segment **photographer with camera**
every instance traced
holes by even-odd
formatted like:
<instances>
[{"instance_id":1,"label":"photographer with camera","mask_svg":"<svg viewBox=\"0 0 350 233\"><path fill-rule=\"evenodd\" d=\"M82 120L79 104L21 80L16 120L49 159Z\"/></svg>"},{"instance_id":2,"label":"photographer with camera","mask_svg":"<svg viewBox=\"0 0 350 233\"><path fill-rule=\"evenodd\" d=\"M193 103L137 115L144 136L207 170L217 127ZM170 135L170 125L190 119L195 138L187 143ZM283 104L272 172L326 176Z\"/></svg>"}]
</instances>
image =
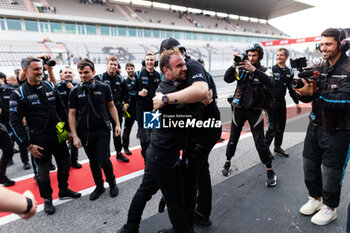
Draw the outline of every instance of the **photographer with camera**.
<instances>
[{"instance_id":1,"label":"photographer with camera","mask_svg":"<svg viewBox=\"0 0 350 233\"><path fill-rule=\"evenodd\" d=\"M43 81L47 81L47 77L51 83L52 82L56 87L57 83L53 70L53 68L56 64L56 61L51 59L51 55L47 54L40 54L40 55L35 58L37 58L42 60L43 72ZM26 73L22 70L21 70L18 76L18 84L21 85L24 83L27 77L26 78ZM47 75L45 72L46 70L48 73Z\"/></svg>"},{"instance_id":2,"label":"photographer with camera","mask_svg":"<svg viewBox=\"0 0 350 233\"><path fill-rule=\"evenodd\" d=\"M68 110L68 104L70 91L76 86L79 84L73 81L74 75L73 71L71 67L68 66L61 70L60 77L61 81L57 84L56 88L61 96L64 104L67 110ZM71 167L77 168L78 169L82 168L82 165L78 163L78 149L74 146L72 140L70 143Z\"/></svg>"},{"instance_id":3,"label":"photographer with camera","mask_svg":"<svg viewBox=\"0 0 350 233\"><path fill-rule=\"evenodd\" d=\"M272 67L273 76L274 80L274 85L269 88L273 98L272 107L269 109L267 114L269 123L267 133L266 131L265 140L268 147L274 138L274 152L286 157L290 156L281 148L286 122L286 104L285 97L287 87L291 97L296 104L297 114L301 114L301 110L296 92L292 89L291 85L292 79L294 75L293 71L286 66L286 62L289 56L289 51L284 48L278 48L276 55L276 60L277 64Z\"/></svg>"},{"instance_id":4,"label":"photographer with camera","mask_svg":"<svg viewBox=\"0 0 350 233\"><path fill-rule=\"evenodd\" d=\"M121 127L123 120L123 112L127 110L129 99L128 101L127 88L125 82L119 71L118 66L119 65L117 57L111 54L107 59L107 71L101 74L95 76L94 79L102 82L110 86L112 92L114 104L118 112L118 117ZM129 162L129 159L125 157L122 153L122 148L121 135L113 136L113 140L116 152L116 160L124 162ZM113 135L115 135L114 128L115 130L116 123L111 119L113 130Z\"/></svg>"},{"instance_id":5,"label":"photographer with camera","mask_svg":"<svg viewBox=\"0 0 350 233\"><path fill-rule=\"evenodd\" d=\"M52 190L50 182L50 167L52 155L55 157L58 169L57 176L59 189L58 198L79 198L81 194L68 189L68 182L70 163L70 156L67 146L65 142L68 137L68 132L64 135L58 134L58 128L62 128L60 123L65 123L68 129L66 109L58 92L50 82L42 81L42 60L31 57L22 59L21 64L24 72L28 80L10 95L10 125L18 143L26 147L29 152L34 156L37 172L37 183L39 187L40 195L44 200L44 212L50 215L54 214L55 208L52 203ZM21 121L25 116L29 130L29 136Z\"/></svg>"},{"instance_id":6,"label":"photographer with camera","mask_svg":"<svg viewBox=\"0 0 350 233\"><path fill-rule=\"evenodd\" d=\"M314 79L309 81L302 79L304 86L295 90L300 96L300 100L307 103L312 101L312 110L310 114L310 122L307 131L304 143L303 158L303 163L305 183L309 193L309 200L300 209L300 213L304 215L311 215L320 209L320 211L311 218L311 222L318 225L325 225L337 218L336 209L339 206L342 181L350 154L349 146L350 142L350 59L345 53L348 48L348 41L344 40L346 36L344 29L330 28L322 32L321 36L320 49L323 59L313 67L316 71L321 73L323 78Z\"/></svg>"},{"instance_id":7,"label":"photographer with camera","mask_svg":"<svg viewBox=\"0 0 350 233\"><path fill-rule=\"evenodd\" d=\"M109 184L111 197L116 197L119 192L116 182L112 164L110 160L110 115L116 124L114 131L114 136L120 135L120 127L117 110L114 105L112 93L109 85L93 79L95 72L94 63L86 58L77 63L79 75L82 82L70 92L69 101L69 124L72 134L74 146L81 149L82 145L90 161L90 167L96 187L89 197L91 201L97 200L105 191L101 168L103 169L106 179Z\"/></svg>"},{"instance_id":8,"label":"photographer with camera","mask_svg":"<svg viewBox=\"0 0 350 233\"><path fill-rule=\"evenodd\" d=\"M239 57L234 54L234 63L226 72L224 78L224 82L231 83L237 80L237 86L234 96L231 100L232 115L232 119L230 137L227 147L226 154L227 159L222 171L223 176L228 176L230 172L230 159L235 155L236 148L244 123L248 120L254 140L257 151L263 164L265 164L267 169L267 176L266 187L274 187L277 183L277 178L272 168L272 156L270 151L264 140L264 125L262 111L271 108L272 100L271 93L266 89L273 86L274 82L272 75L272 71L261 65L260 62L264 55L263 46L259 43L251 43L246 51L247 55Z\"/></svg>"}]
</instances>

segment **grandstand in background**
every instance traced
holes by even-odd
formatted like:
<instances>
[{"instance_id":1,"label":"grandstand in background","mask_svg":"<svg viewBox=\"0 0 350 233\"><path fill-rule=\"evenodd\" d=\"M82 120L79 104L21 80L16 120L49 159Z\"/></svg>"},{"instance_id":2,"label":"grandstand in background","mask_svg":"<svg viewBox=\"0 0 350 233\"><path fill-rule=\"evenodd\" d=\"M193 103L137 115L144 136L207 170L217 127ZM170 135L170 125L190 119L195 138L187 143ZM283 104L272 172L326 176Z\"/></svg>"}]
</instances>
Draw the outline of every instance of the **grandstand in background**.
<instances>
[{"instance_id":1,"label":"grandstand in background","mask_svg":"<svg viewBox=\"0 0 350 233\"><path fill-rule=\"evenodd\" d=\"M140 63L146 52L157 52L161 41L166 38L173 37L177 39L188 48L189 55L195 58L202 57L209 65L209 69L216 67L224 67L232 62L232 54L243 50L251 41L269 41L290 38L286 34L268 24L268 19L307 8L311 6L290 0L285 1L267 0L256 1L254 11L250 11L249 5L254 1L250 0L245 1L239 0L228 2L221 0L216 0L217 9L205 0L200 1L194 0L182 2L183 6L166 5L174 1L161 0L162 3L134 0L111 0L105 5L102 1L82 0L2 0L0 4L0 66L20 66L20 58L30 55L34 56L41 53L48 53L55 57L59 64L75 64L82 58L87 57L99 64L105 63L105 58L110 54L116 55L122 64L128 61ZM265 62L267 66L273 58L274 48L267 48ZM219 13L225 11L230 13Z\"/></svg>"}]
</instances>

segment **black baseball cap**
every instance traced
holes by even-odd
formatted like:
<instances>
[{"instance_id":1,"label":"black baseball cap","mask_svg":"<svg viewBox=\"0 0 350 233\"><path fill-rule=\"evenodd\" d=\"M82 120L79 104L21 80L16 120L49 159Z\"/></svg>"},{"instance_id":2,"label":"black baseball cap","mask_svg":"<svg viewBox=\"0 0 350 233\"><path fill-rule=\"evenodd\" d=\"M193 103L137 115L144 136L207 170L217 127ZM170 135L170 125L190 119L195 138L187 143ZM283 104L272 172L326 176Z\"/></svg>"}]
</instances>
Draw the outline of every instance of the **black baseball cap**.
<instances>
[{"instance_id":1,"label":"black baseball cap","mask_svg":"<svg viewBox=\"0 0 350 233\"><path fill-rule=\"evenodd\" d=\"M197 60L199 63L203 63L204 65L204 60L202 58L198 58Z\"/></svg>"},{"instance_id":2,"label":"black baseball cap","mask_svg":"<svg viewBox=\"0 0 350 233\"><path fill-rule=\"evenodd\" d=\"M186 51L185 47L180 44L176 39L172 38L167 38L169 39L166 39L161 42L160 49L158 53L160 54L161 53L165 50L171 49L171 48L175 47L179 48L180 51Z\"/></svg>"}]
</instances>

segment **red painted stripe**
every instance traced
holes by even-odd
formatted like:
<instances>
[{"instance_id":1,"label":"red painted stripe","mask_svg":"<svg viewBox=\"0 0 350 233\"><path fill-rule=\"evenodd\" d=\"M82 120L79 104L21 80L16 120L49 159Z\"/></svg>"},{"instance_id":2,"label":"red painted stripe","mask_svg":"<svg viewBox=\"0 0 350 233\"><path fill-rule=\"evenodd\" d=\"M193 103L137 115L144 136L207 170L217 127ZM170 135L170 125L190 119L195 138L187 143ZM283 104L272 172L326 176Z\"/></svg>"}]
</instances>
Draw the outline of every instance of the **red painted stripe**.
<instances>
[{"instance_id":1,"label":"red painted stripe","mask_svg":"<svg viewBox=\"0 0 350 233\"><path fill-rule=\"evenodd\" d=\"M113 165L114 173L116 176L118 178L131 173L144 169L144 161L141 155L141 148L132 151L132 155L128 156L131 162L127 163L120 162L116 160L115 155L111 156L111 160ZM69 188L75 191L79 191L95 186L92 176L90 168L89 163L85 163L81 169L76 169L72 168L70 171L69 182ZM12 190L17 192L22 193L26 190L32 191L38 204L42 204L43 200L40 196L38 187L35 182L34 178L31 178L16 182L14 186L8 187ZM57 200L58 196L58 192L57 171L50 172L51 186L53 190L52 198ZM2 212L0 216L1 217L11 214Z\"/></svg>"},{"instance_id":2,"label":"red painted stripe","mask_svg":"<svg viewBox=\"0 0 350 233\"><path fill-rule=\"evenodd\" d=\"M114 173L117 179L118 178L137 171L144 169L144 161L141 155L141 147L132 151L132 155L128 156L131 162L127 163L120 162L116 160L115 155L111 156L111 160L113 165ZM70 171L69 181L69 188L75 191L79 191L95 186L90 169L89 163L85 163L81 169L76 169L72 168ZM22 193L26 190L30 190L34 194L37 204L42 204L43 200L40 196L38 186L33 178L29 178L24 180L16 182L14 186L8 188L17 192ZM53 190L52 198L57 200L58 194L57 171L50 172L51 186ZM229 139L230 133L229 135L231 122L223 125L223 130L222 137L225 141ZM289 119L297 116L295 106L287 107L287 119ZM310 104L305 104L301 103L300 106L302 109L302 115L310 111ZM247 122L243 128L241 135L246 134L250 132L248 123ZM8 216L10 213L0 212L0 217ZM265 119L265 126L267 124Z\"/></svg>"}]
</instances>

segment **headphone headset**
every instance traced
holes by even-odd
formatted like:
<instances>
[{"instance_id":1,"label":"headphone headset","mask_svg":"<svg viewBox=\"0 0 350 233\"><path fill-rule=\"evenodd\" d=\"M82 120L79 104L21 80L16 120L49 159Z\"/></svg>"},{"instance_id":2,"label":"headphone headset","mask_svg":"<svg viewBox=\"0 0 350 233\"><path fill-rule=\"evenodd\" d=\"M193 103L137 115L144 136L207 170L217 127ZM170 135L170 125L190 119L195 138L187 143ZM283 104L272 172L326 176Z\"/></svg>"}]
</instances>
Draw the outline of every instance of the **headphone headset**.
<instances>
[{"instance_id":1,"label":"headphone headset","mask_svg":"<svg viewBox=\"0 0 350 233\"><path fill-rule=\"evenodd\" d=\"M159 63L159 61L157 60L155 60L154 65L155 68L158 67ZM141 64L144 68L145 65L146 67L145 60L142 60Z\"/></svg>"},{"instance_id":2,"label":"headphone headset","mask_svg":"<svg viewBox=\"0 0 350 233\"><path fill-rule=\"evenodd\" d=\"M346 33L344 29L340 28L334 28L339 32L338 41L337 39L338 47L338 51L342 53L344 53L348 50L350 45L350 41L346 39ZM316 45L316 49L320 51L321 51L321 47L319 43L317 44Z\"/></svg>"},{"instance_id":3,"label":"headphone headset","mask_svg":"<svg viewBox=\"0 0 350 233\"><path fill-rule=\"evenodd\" d=\"M93 79L93 81L85 83L81 83L81 85L80 86L82 91L86 93L90 93L95 89L96 85L95 81Z\"/></svg>"},{"instance_id":4,"label":"headphone headset","mask_svg":"<svg viewBox=\"0 0 350 233\"><path fill-rule=\"evenodd\" d=\"M338 42L339 47L339 51L343 53L344 52L345 52L349 49L348 42L349 44L349 40L346 40L346 33L344 29L340 28L335 28L337 29L339 33Z\"/></svg>"}]
</instances>

